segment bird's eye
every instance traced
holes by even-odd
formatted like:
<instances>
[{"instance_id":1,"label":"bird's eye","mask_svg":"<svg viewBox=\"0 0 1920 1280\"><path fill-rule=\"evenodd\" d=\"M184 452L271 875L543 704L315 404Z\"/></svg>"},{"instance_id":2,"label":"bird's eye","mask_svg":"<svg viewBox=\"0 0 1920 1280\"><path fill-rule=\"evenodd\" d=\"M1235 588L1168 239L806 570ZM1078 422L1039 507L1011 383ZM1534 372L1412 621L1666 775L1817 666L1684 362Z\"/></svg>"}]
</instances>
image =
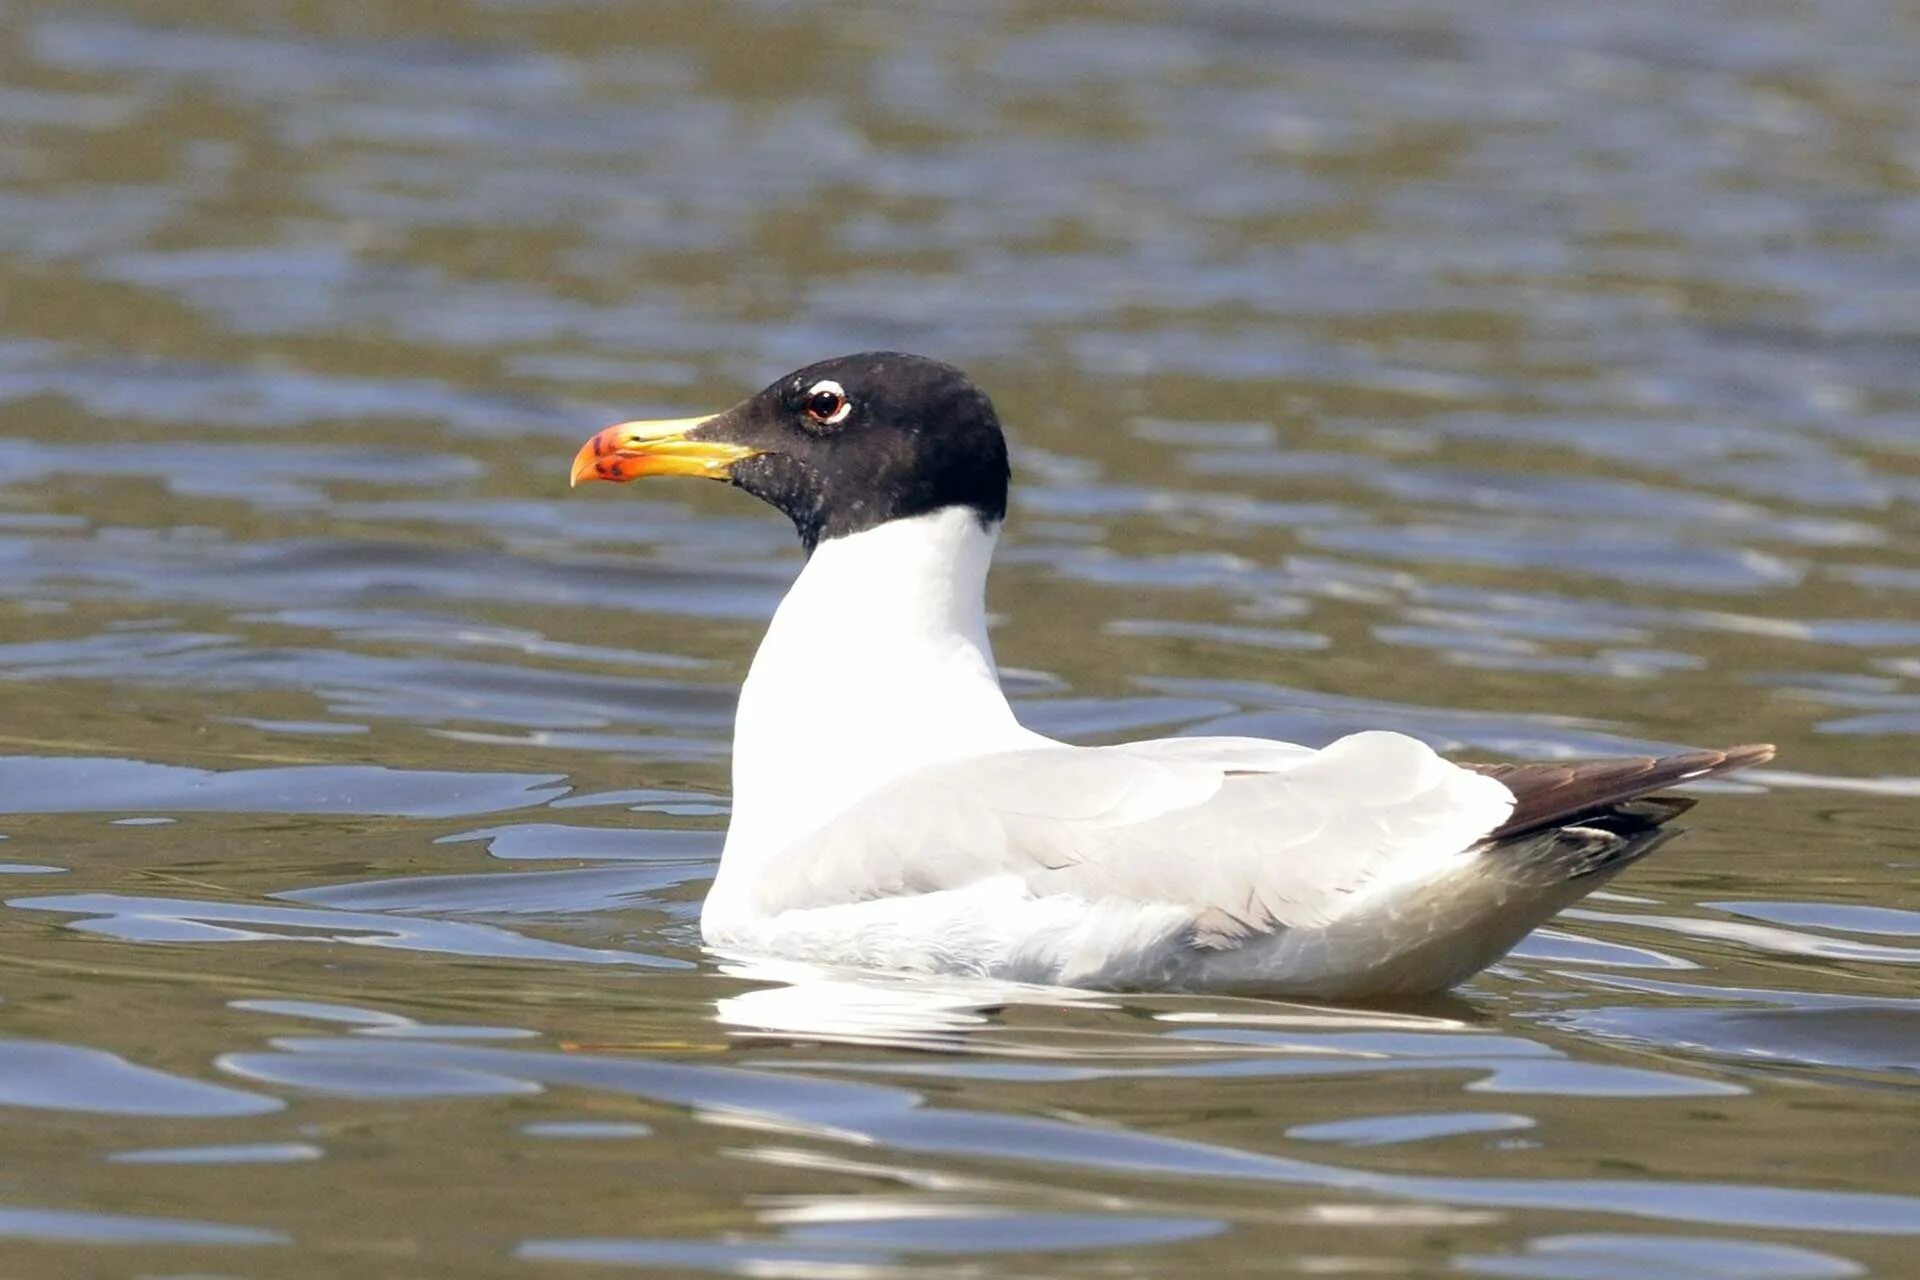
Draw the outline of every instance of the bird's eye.
<instances>
[{"instance_id":1,"label":"bird's eye","mask_svg":"<svg viewBox=\"0 0 1920 1280\"><path fill-rule=\"evenodd\" d=\"M851 405L842 387L832 380L822 380L814 384L808 389L804 403L804 410L809 419L820 425L834 425L844 420L850 411Z\"/></svg>"}]
</instances>

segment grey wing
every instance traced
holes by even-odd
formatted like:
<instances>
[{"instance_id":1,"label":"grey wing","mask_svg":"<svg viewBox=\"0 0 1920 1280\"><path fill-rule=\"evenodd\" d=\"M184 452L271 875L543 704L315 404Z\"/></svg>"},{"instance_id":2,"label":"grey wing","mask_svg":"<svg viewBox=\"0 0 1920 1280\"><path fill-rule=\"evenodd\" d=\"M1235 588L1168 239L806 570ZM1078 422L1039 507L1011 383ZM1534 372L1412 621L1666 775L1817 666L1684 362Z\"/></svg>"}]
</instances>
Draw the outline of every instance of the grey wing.
<instances>
[{"instance_id":1,"label":"grey wing","mask_svg":"<svg viewBox=\"0 0 1920 1280\"><path fill-rule=\"evenodd\" d=\"M775 911L961 888L995 877L1014 876L1032 896L1065 895L1093 902L1181 907L1202 931L1225 939L1274 928L1326 924L1374 891L1444 873L1509 818L1514 796L1501 782L1450 763L1416 740L1391 732L1352 734L1320 751L1250 739L1174 739L1095 748L1047 747L959 760L918 771L864 798L773 860L754 888L761 910Z\"/></svg>"}]
</instances>

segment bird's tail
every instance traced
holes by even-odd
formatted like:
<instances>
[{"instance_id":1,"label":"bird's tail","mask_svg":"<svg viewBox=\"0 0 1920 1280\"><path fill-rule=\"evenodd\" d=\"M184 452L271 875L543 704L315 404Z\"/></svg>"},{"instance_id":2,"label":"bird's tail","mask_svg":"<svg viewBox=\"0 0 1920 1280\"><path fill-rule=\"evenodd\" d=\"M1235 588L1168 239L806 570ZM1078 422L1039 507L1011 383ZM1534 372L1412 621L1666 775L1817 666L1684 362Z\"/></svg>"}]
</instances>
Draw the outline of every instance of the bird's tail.
<instances>
[{"instance_id":1,"label":"bird's tail","mask_svg":"<svg viewBox=\"0 0 1920 1280\"><path fill-rule=\"evenodd\" d=\"M1298 993L1335 1000L1428 994L1449 988L1500 959L1540 924L1684 831L1670 822L1694 805L1691 799L1646 794L1665 787L1758 764L1773 757L1773 747L1756 745L1719 751L1588 764L1479 766L1516 792L1516 815L1473 850L1474 855L1433 879L1407 885L1394 900L1288 940L1303 973L1322 975L1303 984Z\"/></svg>"}]
</instances>

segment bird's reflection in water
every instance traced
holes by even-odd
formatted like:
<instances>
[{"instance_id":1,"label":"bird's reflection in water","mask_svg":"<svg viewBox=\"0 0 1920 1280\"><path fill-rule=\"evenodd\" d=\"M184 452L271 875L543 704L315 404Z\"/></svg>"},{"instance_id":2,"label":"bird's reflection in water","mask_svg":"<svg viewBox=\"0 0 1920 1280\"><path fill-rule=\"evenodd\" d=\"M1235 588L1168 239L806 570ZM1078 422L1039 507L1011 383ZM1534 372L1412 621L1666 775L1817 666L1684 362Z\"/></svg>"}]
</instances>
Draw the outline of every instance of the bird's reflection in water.
<instances>
[{"instance_id":1,"label":"bird's reflection in water","mask_svg":"<svg viewBox=\"0 0 1920 1280\"><path fill-rule=\"evenodd\" d=\"M719 967L724 976L762 985L715 1000L715 1019L737 1037L930 1050L1007 1057L1097 1058L1244 1052L1247 1046L1185 1038L1180 1032L1230 1027L1317 1032L1460 1033L1478 1020L1472 1004L1446 996L1388 1008L1354 1008L1239 997L1102 992L991 980L881 972L756 957L727 957ZM1004 1015L1014 1009L1052 1012L1016 1028Z\"/></svg>"},{"instance_id":2,"label":"bird's reflection in water","mask_svg":"<svg viewBox=\"0 0 1920 1280\"><path fill-rule=\"evenodd\" d=\"M986 1046L968 1036L994 1025L996 1012L1014 1004L1032 1008L1113 1010L1119 1007L1107 994L990 980L887 973L763 958L728 958L720 966L726 976L764 985L715 1001L715 1019L738 1036L775 1039L807 1039L837 1043L905 1048L982 1051Z\"/></svg>"}]
</instances>

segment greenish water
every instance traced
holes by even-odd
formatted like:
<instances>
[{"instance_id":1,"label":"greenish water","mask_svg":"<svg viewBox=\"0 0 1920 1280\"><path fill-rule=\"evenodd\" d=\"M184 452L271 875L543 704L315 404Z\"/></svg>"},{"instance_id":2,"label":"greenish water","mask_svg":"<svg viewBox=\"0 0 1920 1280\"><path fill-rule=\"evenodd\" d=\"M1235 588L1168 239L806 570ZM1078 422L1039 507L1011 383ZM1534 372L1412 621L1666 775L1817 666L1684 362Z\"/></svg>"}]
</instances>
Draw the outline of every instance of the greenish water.
<instances>
[{"instance_id":1,"label":"greenish water","mask_svg":"<svg viewBox=\"0 0 1920 1280\"><path fill-rule=\"evenodd\" d=\"M1661 1280L1908 1276L1920 1222L1920 833L1920 6L1827 0L1806 4L704 3L12 0L0 5L0 931L0 1270L15 1276L458 1277L727 1273L767 1277L1379 1275ZM777 517L717 485L564 492L573 448L606 421L719 406L810 358L899 346L964 364L994 393L1017 443L1015 515L992 590L998 649L1030 724L1082 742L1199 729L1323 742L1357 727L1397 727L1459 752L1539 757L1771 739L1779 764L1704 797L1689 834L1451 998L1393 1010L1005 991L718 965L699 951L694 918L720 842L733 689L797 558Z\"/></svg>"}]
</instances>

